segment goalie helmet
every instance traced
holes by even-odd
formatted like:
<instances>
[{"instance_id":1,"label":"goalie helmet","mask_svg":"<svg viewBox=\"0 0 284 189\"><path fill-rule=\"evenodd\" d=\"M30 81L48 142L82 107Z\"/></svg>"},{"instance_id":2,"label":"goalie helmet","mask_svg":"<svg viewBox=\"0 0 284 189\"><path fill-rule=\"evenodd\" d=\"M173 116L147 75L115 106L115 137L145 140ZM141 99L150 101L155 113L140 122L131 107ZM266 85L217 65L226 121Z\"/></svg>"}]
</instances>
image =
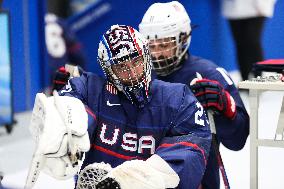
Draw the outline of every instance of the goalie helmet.
<instances>
[{"instance_id":1,"label":"goalie helmet","mask_svg":"<svg viewBox=\"0 0 284 189\"><path fill-rule=\"evenodd\" d=\"M148 102L149 98L149 87L151 80L151 59L149 51L148 41L137 31L130 26L120 25L114 25L103 35L101 40L99 44L98 55L98 60L108 80L115 85L118 90L124 93L131 102L139 107L143 107Z\"/></svg>"},{"instance_id":2,"label":"goalie helmet","mask_svg":"<svg viewBox=\"0 0 284 189\"><path fill-rule=\"evenodd\" d=\"M182 58L183 58L189 47L191 39L191 30L190 19L183 5L176 1L174 1L167 3L155 3L151 5L144 15L142 21L139 25L139 32L145 37L150 40L150 50L152 55L152 59L153 67L157 74L161 76L165 76L171 73L180 68Z\"/></svg>"}]
</instances>

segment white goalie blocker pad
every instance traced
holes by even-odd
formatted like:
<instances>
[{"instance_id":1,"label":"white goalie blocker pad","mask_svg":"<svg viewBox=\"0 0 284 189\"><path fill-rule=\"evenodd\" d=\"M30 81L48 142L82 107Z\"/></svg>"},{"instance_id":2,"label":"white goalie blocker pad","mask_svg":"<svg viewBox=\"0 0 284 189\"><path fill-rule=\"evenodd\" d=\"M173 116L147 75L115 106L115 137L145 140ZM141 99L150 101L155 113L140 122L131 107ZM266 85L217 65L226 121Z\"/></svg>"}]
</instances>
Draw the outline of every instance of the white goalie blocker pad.
<instances>
[{"instance_id":1,"label":"white goalie blocker pad","mask_svg":"<svg viewBox=\"0 0 284 189\"><path fill-rule=\"evenodd\" d=\"M56 93L53 97L47 97L42 93L37 93L31 119L30 127L30 131L36 143L36 147L26 184L29 189L36 180L40 170L43 169L48 174L57 179L66 179L75 175L79 169L78 162L78 155L88 151L90 148L90 143L87 130L88 126L88 117L84 105L80 100L73 97L64 96L60 96Z\"/></svg>"},{"instance_id":2,"label":"white goalie blocker pad","mask_svg":"<svg viewBox=\"0 0 284 189\"><path fill-rule=\"evenodd\" d=\"M145 161L141 160L135 160L127 161L113 169L106 177L110 177L115 179L119 184L122 189L159 189L174 188L178 186L180 180L179 177L173 169L169 166L167 162L163 160L160 156L154 155Z\"/></svg>"}]
</instances>

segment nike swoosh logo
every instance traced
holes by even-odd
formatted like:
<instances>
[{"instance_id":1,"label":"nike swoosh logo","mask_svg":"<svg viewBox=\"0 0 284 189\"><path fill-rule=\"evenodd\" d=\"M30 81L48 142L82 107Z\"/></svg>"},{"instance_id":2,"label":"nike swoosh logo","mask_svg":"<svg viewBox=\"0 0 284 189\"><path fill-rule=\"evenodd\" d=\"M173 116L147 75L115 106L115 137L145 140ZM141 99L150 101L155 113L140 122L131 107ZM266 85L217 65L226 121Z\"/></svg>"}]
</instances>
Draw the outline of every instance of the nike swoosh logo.
<instances>
[{"instance_id":1,"label":"nike swoosh logo","mask_svg":"<svg viewBox=\"0 0 284 189\"><path fill-rule=\"evenodd\" d=\"M120 106L122 104L113 104L108 101L110 100L107 100L107 106Z\"/></svg>"}]
</instances>

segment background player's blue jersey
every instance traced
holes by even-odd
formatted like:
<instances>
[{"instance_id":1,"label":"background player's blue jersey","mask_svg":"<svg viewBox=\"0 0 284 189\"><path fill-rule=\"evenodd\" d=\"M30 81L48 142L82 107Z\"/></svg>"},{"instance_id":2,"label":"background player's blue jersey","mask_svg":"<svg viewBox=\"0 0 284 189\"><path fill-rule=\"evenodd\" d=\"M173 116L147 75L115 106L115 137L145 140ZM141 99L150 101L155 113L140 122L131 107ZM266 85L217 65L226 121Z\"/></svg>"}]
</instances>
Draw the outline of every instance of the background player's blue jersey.
<instances>
[{"instance_id":1,"label":"background player's blue jersey","mask_svg":"<svg viewBox=\"0 0 284 189\"><path fill-rule=\"evenodd\" d=\"M182 62L182 67L178 70L167 76L158 78L164 81L176 83L181 83L189 85L192 80L197 77L196 73L200 74L204 78L218 81L230 94L234 98L236 105L237 113L235 118L231 120L221 115L215 115L214 117L216 126L217 138L219 142L220 142L229 149L234 150L238 150L242 149L246 142L249 132L249 117L246 110L244 105L240 97L238 90L235 86L233 82L224 69L219 67L212 62L208 60L200 58L195 56L189 55L189 57ZM210 150L210 155L208 159L208 163L204 177L202 182L203 188L216 189L220 187L219 178L219 173L218 166L213 146ZM156 77L154 73L154 77Z\"/></svg>"},{"instance_id":2,"label":"background player's blue jersey","mask_svg":"<svg viewBox=\"0 0 284 189\"><path fill-rule=\"evenodd\" d=\"M52 14L47 14L45 17L45 38L47 54L49 70L52 80L56 70L66 64L70 64L84 68L85 64L85 60L81 45L76 38L77 37L73 34L63 19L59 18Z\"/></svg>"},{"instance_id":3,"label":"background player's blue jersey","mask_svg":"<svg viewBox=\"0 0 284 189\"><path fill-rule=\"evenodd\" d=\"M115 167L127 160L136 159L141 159L145 160L155 153L162 157L177 173L181 180L178 188L183 189L196 189L200 183L206 167L211 141L211 136L208 121L201 105L190 91L186 85L180 84L172 84L157 80L151 81L150 92L150 101L146 104L144 108L137 108L126 98L124 94L119 92L110 83L94 74L87 73L83 73L81 77L71 79L64 89L60 91L60 95L66 95L73 96L80 99L87 106L87 111L89 115L89 126L88 130L91 143L91 149L86 155L83 167L90 163L103 161L110 164Z\"/></svg>"}]
</instances>

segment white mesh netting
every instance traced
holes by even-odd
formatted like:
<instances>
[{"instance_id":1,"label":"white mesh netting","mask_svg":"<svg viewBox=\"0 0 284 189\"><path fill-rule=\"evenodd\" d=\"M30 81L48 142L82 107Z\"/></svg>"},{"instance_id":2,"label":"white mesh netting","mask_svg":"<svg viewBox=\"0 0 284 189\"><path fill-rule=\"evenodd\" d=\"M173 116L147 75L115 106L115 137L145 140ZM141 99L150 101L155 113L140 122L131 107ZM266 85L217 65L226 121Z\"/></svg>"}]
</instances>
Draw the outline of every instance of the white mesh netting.
<instances>
[{"instance_id":1,"label":"white mesh netting","mask_svg":"<svg viewBox=\"0 0 284 189\"><path fill-rule=\"evenodd\" d=\"M101 181L104 176L112 169L110 165L102 162L103 163L94 163L87 166L82 170L80 172L77 183L76 189L96 189L96 184Z\"/></svg>"}]
</instances>

